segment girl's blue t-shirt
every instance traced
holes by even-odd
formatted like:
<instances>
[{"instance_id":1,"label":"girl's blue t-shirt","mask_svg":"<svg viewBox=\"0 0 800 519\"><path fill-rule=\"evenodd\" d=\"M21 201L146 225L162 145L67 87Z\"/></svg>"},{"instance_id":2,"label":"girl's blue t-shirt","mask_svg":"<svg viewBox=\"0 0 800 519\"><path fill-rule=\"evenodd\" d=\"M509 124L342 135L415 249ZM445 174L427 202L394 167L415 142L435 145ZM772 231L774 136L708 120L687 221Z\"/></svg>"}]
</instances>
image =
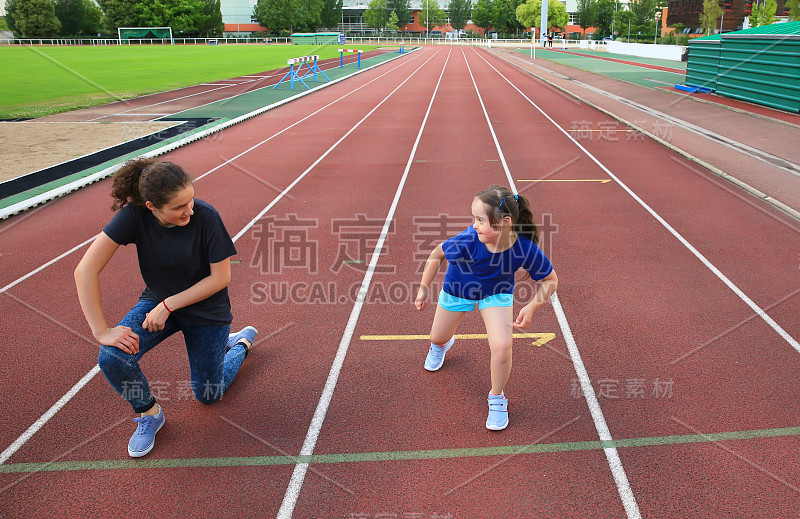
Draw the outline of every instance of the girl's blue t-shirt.
<instances>
[{"instance_id":1,"label":"girl's blue t-shirt","mask_svg":"<svg viewBox=\"0 0 800 519\"><path fill-rule=\"evenodd\" d=\"M446 258L449 263L445 276L443 290L450 295L477 301L496 294L513 294L515 274L519 268L525 269L535 281L549 276L553 269L552 264L539 247L526 237L518 235L514 244L504 252L492 253L479 239L474 227L469 227L457 235L446 240L442 246Z\"/></svg>"},{"instance_id":2,"label":"girl's blue t-shirt","mask_svg":"<svg viewBox=\"0 0 800 519\"><path fill-rule=\"evenodd\" d=\"M195 199L192 217L187 225L168 228L161 225L151 211L128 204L118 211L102 231L119 245L135 244L141 273L146 287L139 298L157 302L189 288L210 274L210 264L220 262L236 254L236 250L219 214L211 205L199 199ZM174 310L174 315L188 322L205 325L223 325L232 323L231 307L227 287L207 298L187 307Z\"/></svg>"}]
</instances>

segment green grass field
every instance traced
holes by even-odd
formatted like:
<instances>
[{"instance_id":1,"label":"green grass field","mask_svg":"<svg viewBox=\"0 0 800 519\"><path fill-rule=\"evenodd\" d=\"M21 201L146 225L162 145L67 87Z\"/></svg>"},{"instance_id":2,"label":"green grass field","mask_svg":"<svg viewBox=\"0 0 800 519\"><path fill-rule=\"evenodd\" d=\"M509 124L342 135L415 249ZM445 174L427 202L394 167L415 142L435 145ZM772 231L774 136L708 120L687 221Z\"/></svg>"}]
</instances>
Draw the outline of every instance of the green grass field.
<instances>
[{"instance_id":1,"label":"green grass field","mask_svg":"<svg viewBox=\"0 0 800 519\"><path fill-rule=\"evenodd\" d=\"M49 47L33 46L0 48L0 84L2 88L0 99L0 119L42 116L196 84L277 69L285 66L288 58L317 54L323 59L339 56L336 46L318 46L198 45L194 46L97 46ZM376 46L359 46L366 51Z\"/></svg>"}]
</instances>

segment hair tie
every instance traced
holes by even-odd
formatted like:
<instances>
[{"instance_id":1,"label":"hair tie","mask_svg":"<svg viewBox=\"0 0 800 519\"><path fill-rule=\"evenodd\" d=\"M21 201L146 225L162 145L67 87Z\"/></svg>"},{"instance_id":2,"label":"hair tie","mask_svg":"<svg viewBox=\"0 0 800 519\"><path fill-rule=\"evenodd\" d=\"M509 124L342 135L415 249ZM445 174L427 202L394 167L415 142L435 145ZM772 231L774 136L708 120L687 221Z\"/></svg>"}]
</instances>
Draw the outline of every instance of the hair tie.
<instances>
[{"instance_id":1,"label":"hair tie","mask_svg":"<svg viewBox=\"0 0 800 519\"><path fill-rule=\"evenodd\" d=\"M503 197L500 204L499 205L498 209L502 209L503 205L505 201L505 197Z\"/></svg>"},{"instance_id":2,"label":"hair tie","mask_svg":"<svg viewBox=\"0 0 800 519\"><path fill-rule=\"evenodd\" d=\"M518 195L516 194L514 195L515 201L518 201Z\"/></svg>"}]
</instances>

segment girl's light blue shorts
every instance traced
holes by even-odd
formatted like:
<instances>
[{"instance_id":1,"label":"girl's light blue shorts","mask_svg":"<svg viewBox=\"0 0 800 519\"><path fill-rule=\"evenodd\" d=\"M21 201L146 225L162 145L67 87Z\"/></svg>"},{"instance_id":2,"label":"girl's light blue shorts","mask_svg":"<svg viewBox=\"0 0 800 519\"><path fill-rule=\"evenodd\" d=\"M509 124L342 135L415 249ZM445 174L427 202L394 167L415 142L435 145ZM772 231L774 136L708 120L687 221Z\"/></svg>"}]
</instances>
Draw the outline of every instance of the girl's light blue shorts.
<instances>
[{"instance_id":1,"label":"girl's light blue shorts","mask_svg":"<svg viewBox=\"0 0 800 519\"><path fill-rule=\"evenodd\" d=\"M462 298L450 295L443 290L439 292L438 304L446 310L456 312L464 312L474 310L477 303L479 311L491 307L509 307L513 306L513 294L496 294L480 300L475 300Z\"/></svg>"}]
</instances>

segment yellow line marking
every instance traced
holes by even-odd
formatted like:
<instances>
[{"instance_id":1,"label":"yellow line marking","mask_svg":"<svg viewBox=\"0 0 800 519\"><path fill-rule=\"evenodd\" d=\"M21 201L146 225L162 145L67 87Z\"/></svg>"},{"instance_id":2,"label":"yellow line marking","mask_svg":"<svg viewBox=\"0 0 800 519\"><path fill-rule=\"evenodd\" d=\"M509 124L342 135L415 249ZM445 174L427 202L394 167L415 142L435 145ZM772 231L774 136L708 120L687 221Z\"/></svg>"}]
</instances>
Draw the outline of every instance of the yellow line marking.
<instances>
[{"instance_id":1,"label":"yellow line marking","mask_svg":"<svg viewBox=\"0 0 800 519\"><path fill-rule=\"evenodd\" d=\"M386 341L409 340L425 340L429 338L429 335L361 335L360 339L366 341ZM514 333L511 337L516 339L523 338L529 338L538 339L530 344L537 346L541 346L556 338L556 333ZM488 334L457 334L453 337L457 339L486 339Z\"/></svg>"},{"instance_id":2,"label":"yellow line marking","mask_svg":"<svg viewBox=\"0 0 800 519\"><path fill-rule=\"evenodd\" d=\"M524 179L522 180L517 180L520 182L592 182L607 183L611 181L611 179Z\"/></svg>"}]
</instances>

